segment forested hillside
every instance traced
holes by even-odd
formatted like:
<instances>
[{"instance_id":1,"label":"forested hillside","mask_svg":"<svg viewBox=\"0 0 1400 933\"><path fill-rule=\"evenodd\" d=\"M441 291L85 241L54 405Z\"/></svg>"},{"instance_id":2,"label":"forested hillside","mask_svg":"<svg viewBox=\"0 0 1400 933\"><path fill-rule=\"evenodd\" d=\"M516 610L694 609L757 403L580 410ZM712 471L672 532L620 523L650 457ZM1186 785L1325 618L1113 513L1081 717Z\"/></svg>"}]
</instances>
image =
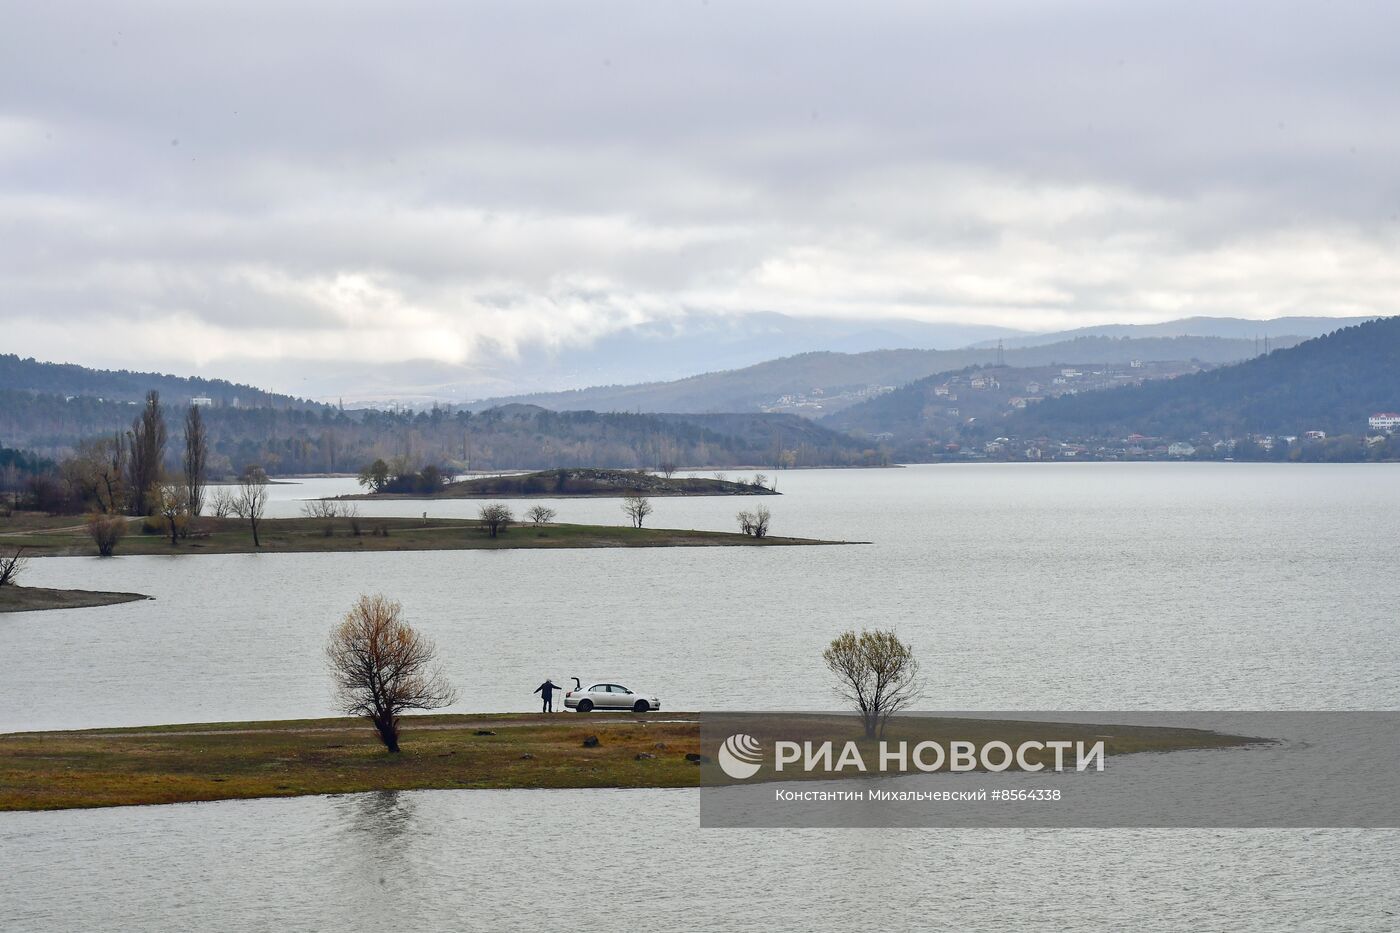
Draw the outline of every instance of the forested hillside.
<instances>
[{"instance_id":1,"label":"forested hillside","mask_svg":"<svg viewBox=\"0 0 1400 933\"><path fill-rule=\"evenodd\" d=\"M354 471L369 460L400 457L419 464L438 463L473 469L581 467L654 467L663 461L686 465L737 465L790 466L845 465L870 462L870 457L855 440L788 415L751 415L740 419L551 411L516 404L476 413L440 410L418 413L291 409L203 408L209 437L212 475L234 473L253 463L273 474ZM23 448L57 459L69 453L83 440L125 432L141 408L135 404L0 390L0 446ZM171 437L169 455L173 469L184 405L166 405L165 414Z\"/></svg>"},{"instance_id":2,"label":"forested hillside","mask_svg":"<svg viewBox=\"0 0 1400 933\"><path fill-rule=\"evenodd\" d=\"M1023 437L1090 438L1120 437L1133 433L1164 437L1193 437L1203 433L1235 438L1251 434L1298 434L1312 430L1355 435L1366 433L1368 416L1375 412L1400 410L1400 316L1364 323L1240 364L1167 381L1051 399L1013 415L994 430Z\"/></svg>"},{"instance_id":3,"label":"forested hillside","mask_svg":"<svg viewBox=\"0 0 1400 933\"><path fill-rule=\"evenodd\" d=\"M216 405L240 405L245 407L320 408L318 404L223 380L173 376L157 373L94 369L74 364L42 362L9 354L0 354L0 390L22 390L66 396L87 396L117 401L140 402L149 390L159 391L169 402L185 404L195 396L209 397Z\"/></svg>"},{"instance_id":4,"label":"forested hillside","mask_svg":"<svg viewBox=\"0 0 1400 933\"><path fill-rule=\"evenodd\" d=\"M941 454L945 444L960 444L971 434L1001 431L1008 416L1024 407L1044 403L1043 399L1060 394L1092 394L1147 380L1173 378L1200 370L1204 364L1185 362L1140 362L1137 366L1087 363L1033 367L972 367L952 373L942 373L913 382L822 419L821 425L858 436L876 439L898 459L921 460Z\"/></svg>"}]
</instances>

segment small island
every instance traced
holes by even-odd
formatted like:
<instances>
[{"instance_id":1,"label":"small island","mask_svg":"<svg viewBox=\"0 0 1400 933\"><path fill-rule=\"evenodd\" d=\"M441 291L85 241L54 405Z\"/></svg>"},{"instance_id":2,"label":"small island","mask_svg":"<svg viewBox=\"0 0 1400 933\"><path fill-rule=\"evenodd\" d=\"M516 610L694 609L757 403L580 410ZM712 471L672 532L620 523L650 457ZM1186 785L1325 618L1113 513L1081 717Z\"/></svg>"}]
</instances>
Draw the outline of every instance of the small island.
<instances>
[{"instance_id":1,"label":"small island","mask_svg":"<svg viewBox=\"0 0 1400 933\"><path fill-rule=\"evenodd\" d=\"M670 712L662 714L517 714L417 715L403 718L403 751L389 756L366 721L347 718L185 725L0 735L0 810L42 810L417 789L623 788L692 787L700 786L700 725L696 714ZM1238 747L1262 740L1191 729L1159 727L1056 724L1060 738L1104 739L1108 756L1193 749ZM991 735L1015 745L1028 736L1045 738L1045 723L936 717L919 735L940 740Z\"/></svg>"},{"instance_id":2,"label":"small island","mask_svg":"<svg viewBox=\"0 0 1400 933\"><path fill-rule=\"evenodd\" d=\"M780 495L775 489L769 487L763 474L756 474L750 482L707 477L670 477L642 471L610 469L572 468L479 477L446 483L438 471L430 468L419 473L393 475L370 466L361 477L361 482L371 492L335 497L341 499L437 499L512 498L619 498L631 495L654 497L699 496L751 496Z\"/></svg>"},{"instance_id":3,"label":"small island","mask_svg":"<svg viewBox=\"0 0 1400 933\"><path fill-rule=\"evenodd\" d=\"M47 588L12 585L0 587L0 613L96 607L148 599L152 597L136 593Z\"/></svg>"}]
</instances>

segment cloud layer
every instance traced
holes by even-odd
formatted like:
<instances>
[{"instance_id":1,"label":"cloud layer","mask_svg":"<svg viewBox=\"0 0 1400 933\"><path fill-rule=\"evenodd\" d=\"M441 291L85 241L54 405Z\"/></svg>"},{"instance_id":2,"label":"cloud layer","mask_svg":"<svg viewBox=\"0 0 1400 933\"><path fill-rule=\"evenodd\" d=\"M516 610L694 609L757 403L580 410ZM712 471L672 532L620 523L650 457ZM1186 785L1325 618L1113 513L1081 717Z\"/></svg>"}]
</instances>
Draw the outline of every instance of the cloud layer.
<instances>
[{"instance_id":1,"label":"cloud layer","mask_svg":"<svg viewBox=\"0 0 1400 933\"><path fill-rule=\"evenodd\" d=\"M36 5L8 24L0 41L0 313L7 351L93 363L190 369L232 359L496 361L524 347L575 346L626 327L701 311L981 322L1034 329L1188 316L1393 313L1400 309L1400 61L1392 53L1400 9L1388 4L1040 3L984 5L640 2L428 4L188 4Z\"/></svg>"}]
</instances>

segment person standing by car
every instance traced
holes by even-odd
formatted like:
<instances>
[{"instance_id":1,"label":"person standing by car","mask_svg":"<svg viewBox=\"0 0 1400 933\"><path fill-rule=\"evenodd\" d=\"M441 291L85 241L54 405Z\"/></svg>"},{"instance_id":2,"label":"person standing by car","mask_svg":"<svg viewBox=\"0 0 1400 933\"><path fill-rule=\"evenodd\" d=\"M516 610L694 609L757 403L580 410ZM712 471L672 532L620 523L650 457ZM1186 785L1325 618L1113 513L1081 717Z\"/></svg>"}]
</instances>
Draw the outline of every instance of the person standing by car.
<instances>
[{"instance_id":1,"label":"person standing by car","mask_svg":"<svg viewBox=\"0 0 1400 933\"><path fill-rule=\"evenodd\" d=\"M532 692L542 695L543 704L542 708L542 712L549 713L553 712L552 702L553 692L562 688L554 684L551 679L548 679Z\"/></svg>"}]
</instances>

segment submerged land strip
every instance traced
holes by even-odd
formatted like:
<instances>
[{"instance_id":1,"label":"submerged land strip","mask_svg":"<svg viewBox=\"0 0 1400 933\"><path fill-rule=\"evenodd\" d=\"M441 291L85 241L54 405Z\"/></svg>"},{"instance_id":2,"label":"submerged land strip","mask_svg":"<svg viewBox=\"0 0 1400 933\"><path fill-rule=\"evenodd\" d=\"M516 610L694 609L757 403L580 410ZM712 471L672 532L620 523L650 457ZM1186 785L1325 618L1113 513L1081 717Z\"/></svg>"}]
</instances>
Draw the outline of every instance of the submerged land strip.
<instances>
[{"instance_id":1,"label":"submerged land strip","mask_svg":"<svg viewBox=\"0 0 1400 933\"><path fill-rule=\"evenodd\" d=\"M552 523L514 525L492 537L477 520L404 518L265 519L259 522L257 545L246 519L201 517L187 536L172 544L169 537L158 533L140 533L140 522L131 522L131 531L117 543L116 555L180 555L251 553L402 551L427 550L484 550L545 548L693 547L716 546L767 547L864 543L775 536L756 537L726 532ZM30 557L94 555L96 550L83 525L74 525L71 516L28 520L21 526L0 518L0 549L22 548Z\"/></svg>"},{"instance_id":2,"label":"submerged land strip","mask_svg":"<svg viewBox=\"0 0 1400 933\"><path fill-rule=\"evenodd\" d=\"M136 593L47 588L10 585L0 588L0 613L21 612L42 610L96 607L147 599L152 597Z\"/></svg>"},{"instance_id":3,"label":"submerged land strip","mask_svg":"<svg viewBox=\"0 0 1400 933\"><path fill-rule=\"evenodd\" d=\"M699 786L700 730L697 714L562 714L425 715L405 718L401 753L388 754L365 721L344 718L284 721L202 724L0 735L0 811L61 809L417 789L669 788ZM1108 755L1244 746L1260 740L1198 730L1160 727L1054 724L1061 737L1104 739ZM1045 738L1047 724L1018 721L943 718L921 720L919 736L937 740L998 738L1014 746L1031 737Z\"/></svg>"}]
</instances>

